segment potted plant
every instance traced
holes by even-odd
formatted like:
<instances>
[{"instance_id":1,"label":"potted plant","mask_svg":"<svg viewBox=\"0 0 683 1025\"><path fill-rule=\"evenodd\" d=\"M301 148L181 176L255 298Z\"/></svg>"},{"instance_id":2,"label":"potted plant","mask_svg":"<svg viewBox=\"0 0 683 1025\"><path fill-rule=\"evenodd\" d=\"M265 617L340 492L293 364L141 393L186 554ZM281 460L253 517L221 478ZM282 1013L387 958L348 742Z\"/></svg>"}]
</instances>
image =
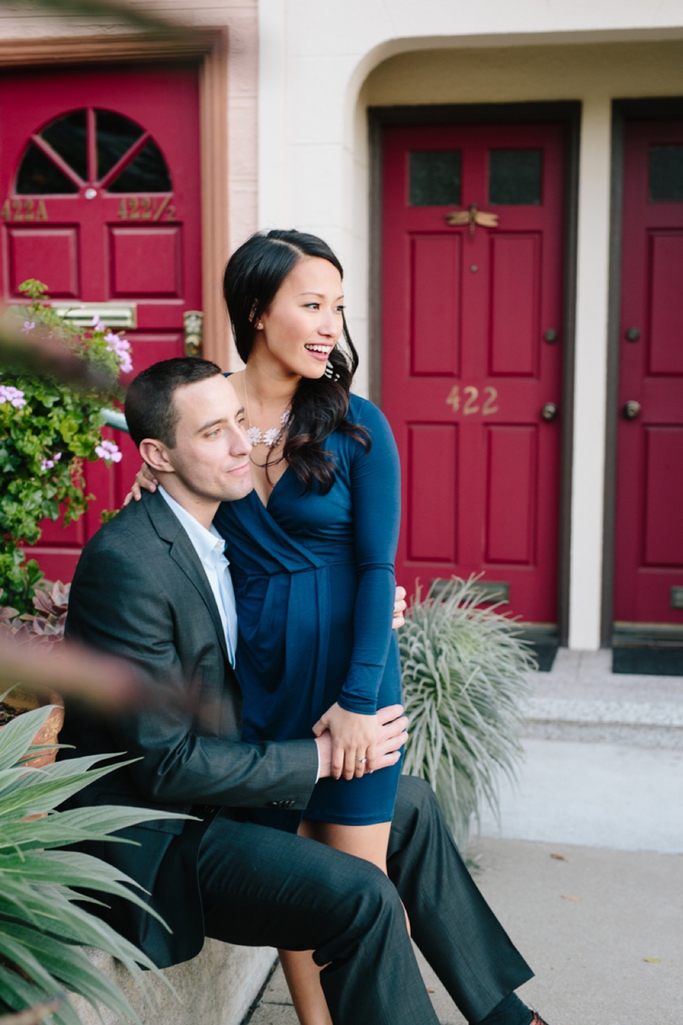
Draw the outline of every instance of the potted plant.
<instances>
[{"instance_id":1,"label":"potted plant","mask_svg":"<svg viewBox=\"0 0 683 1025\"><path fill-rule=\"evenodd\" d=\"M424 599L419 589L399 633L404 703L410 726L403 771L426 779L434 790L457 843L464 849L473 819L478 825L483 801L498 813L497 784L501 774L513 779L522 755L519 736L524 713L524 703L530 689L527 673L537 667L531 647L519 638L520 628L486 600L483 592L477 589L477 577L465 581L455 578L432 586Z\"/></svg>"},{"instance_id":2,"label":"potted plant","mask_svg":"<svg viewBox=\"0 0 683 1025\"><path fill-rule=\"evenodd\" d=\"M84 461L103 458L108 465L122 459L116 443L102 439L103 412L122 394L116 382L120 372L129 372L132 368L129 341L107 329L97 318L86 332L81 332L48 305L47 286L31 278L19 287L29 301L25 306L10 307L10 313L28 342L38 337L61 344L78 361L93 371L91 384L86 372L76 387L50 371L47 362L38 374L25 366L12 367L11 361L0 377L0 583L6 604L25 614L34 615L33 597L43 575L34 559L26 561L21 544L35 544L41 533L40 522L46 518L56 520L62 515L65 526L82 515L92 497L85 492L82 471ZM100 386L107 379L111 382L107 389Z\"/></svg>"},{"instance_id":3,"label":"potted plant","mask_svg":"<svg viewBox=\"0 0 683 1025\"><path fill-rule=\"evenodd\" d=\"M70 585L58 583L36 590L33 601L36 610L34 614L21 614L12 606L0 606L0 635L11 637L17 646L52 646L63 640ZM64 719L64 707L60 696L55 692L39 696L33 691L15 686L0 702L0 730L19 714L48 705L52 706L50 714L33 739L33 745L49 746L30 762L35 767L41 767L55 760L57 752L56 744ZM0 601L3 593L0 589Z\"/></svg>"}]
</instances>

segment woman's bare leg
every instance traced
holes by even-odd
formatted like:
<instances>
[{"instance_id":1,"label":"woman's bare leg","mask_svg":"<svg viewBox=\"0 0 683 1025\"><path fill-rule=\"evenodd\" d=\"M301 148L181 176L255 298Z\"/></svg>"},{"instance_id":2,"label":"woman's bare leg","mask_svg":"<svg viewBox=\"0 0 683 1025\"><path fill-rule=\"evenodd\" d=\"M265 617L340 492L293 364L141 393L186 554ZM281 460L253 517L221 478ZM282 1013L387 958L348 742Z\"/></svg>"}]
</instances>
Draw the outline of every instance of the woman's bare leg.
<instances>
[{"instance_id":1,"label":"woman's bare leg","mask_svg":"<svg viewBox=\"0 0 683 1025\"><path fill-rule=\"evenodd\" d=\"M362 826L349 826L303 819L299 829L299 834L375 864L386 874L386 856L391 822ZM279 950L280 959L295 1009L301 1025L333 1025L331 1020L319 978L320 970L312 959L312 951L289 951Z\"/></svg>"}]
</instances>

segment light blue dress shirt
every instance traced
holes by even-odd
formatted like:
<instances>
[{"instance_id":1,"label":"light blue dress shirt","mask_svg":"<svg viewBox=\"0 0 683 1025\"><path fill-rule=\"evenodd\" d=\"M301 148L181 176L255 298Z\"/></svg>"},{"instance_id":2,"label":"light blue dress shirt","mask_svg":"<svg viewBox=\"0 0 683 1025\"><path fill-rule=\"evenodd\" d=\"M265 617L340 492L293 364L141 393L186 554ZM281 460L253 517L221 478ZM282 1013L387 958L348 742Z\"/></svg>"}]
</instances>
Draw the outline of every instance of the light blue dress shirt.
<instances>
[{"instance_id":1,"label":"light blue dress shirt","mask_svg":"<svg viewBox=\"0 0 683 1025\"><path fill-rule=\"evenodd\" d=\"M238 629L234 590L228 560L225 555L226 543L213 525L208 531L200 522L165 491L163 487L159 486L159 492L178 519L186 532L197 554L205 572L216 602L225 634L229 659L234 668L238 634Z\"/></svg>"}]
</instances>

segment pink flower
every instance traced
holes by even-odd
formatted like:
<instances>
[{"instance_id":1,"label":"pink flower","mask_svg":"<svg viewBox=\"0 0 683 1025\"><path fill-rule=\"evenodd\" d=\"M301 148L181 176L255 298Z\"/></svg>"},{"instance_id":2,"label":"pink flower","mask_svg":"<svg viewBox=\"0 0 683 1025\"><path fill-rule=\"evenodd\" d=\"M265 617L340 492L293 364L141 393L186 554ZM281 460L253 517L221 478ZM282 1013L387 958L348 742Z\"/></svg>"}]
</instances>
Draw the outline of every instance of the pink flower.
<instances>
[{"instance_id":1,"label":"pink flower","mask_svg":"<svg viewBox=\"0 0 683 1025\"><path fill-rule=\"evenodd\" d=\"M44 471L54 468L55 464L60 460L62 456L62 452L57 452L50 458L46 458L42 460L41 466L41 470Z\"/></svg>"},{"instance_id":2,"label":"pink flower","mask_svg":"<svg viewBox=\"0 0 683 1025\"><path fill-rule=\"evenodd\" d=\"M117 445L113 442L107 440L103 440L100 445L96 446L95 451L98 456L108 462L120 462L123 456Z\"/></svg>"},{"instance_id":3,"label":"pink flower","mask_svg":"<svg viewBox=\"0 0 683 1025\"><path fill-rule=\"evenodd\" d=\"M25 320L22 328L20 333L27 334L35 328L35 322L31 322L27 320Z\"/></svg>"},{"instance_id":4,"label":"pink flower","mask_svg":"<svg viewBox=\"0 0 683 1025\"><path fill-rule=\"evenodd\" d=\"M131 357L131 347L128 340L112 332L105 334L105 342L109 351L114 351L118 357L122 373L130 373L133 369L133 365Z\"/></svg>"},{"instance_id":5,"label":"pink flower","mask_svg":"<svg viewBox=\"0 0 683 1025\"><path fill-rule=\"evenodd\" d=\"M0 385L0 404L8 402L14 407L19 409L26 405L25 393L22 391L12 386Z\"/></svg>"}]
</instances>

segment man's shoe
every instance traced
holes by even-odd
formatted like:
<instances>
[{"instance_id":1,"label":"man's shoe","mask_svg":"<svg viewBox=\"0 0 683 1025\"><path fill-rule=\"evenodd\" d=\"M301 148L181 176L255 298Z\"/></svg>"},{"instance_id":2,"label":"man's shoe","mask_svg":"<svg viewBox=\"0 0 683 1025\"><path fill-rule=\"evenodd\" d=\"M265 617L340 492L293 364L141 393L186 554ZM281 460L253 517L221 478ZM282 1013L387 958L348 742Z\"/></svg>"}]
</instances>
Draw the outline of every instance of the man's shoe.
<instances>
[{"instance_id":1,"label":"man's shoe","mask_svg":"<svg viewBox=\"0 0 683 1025\"><path fill-rule=\"evenodd\" d=\"M538 1014L536 1011L533 1011L533 1016L531 1025L548 1025Z\"/></svg>"}]
</instances>

